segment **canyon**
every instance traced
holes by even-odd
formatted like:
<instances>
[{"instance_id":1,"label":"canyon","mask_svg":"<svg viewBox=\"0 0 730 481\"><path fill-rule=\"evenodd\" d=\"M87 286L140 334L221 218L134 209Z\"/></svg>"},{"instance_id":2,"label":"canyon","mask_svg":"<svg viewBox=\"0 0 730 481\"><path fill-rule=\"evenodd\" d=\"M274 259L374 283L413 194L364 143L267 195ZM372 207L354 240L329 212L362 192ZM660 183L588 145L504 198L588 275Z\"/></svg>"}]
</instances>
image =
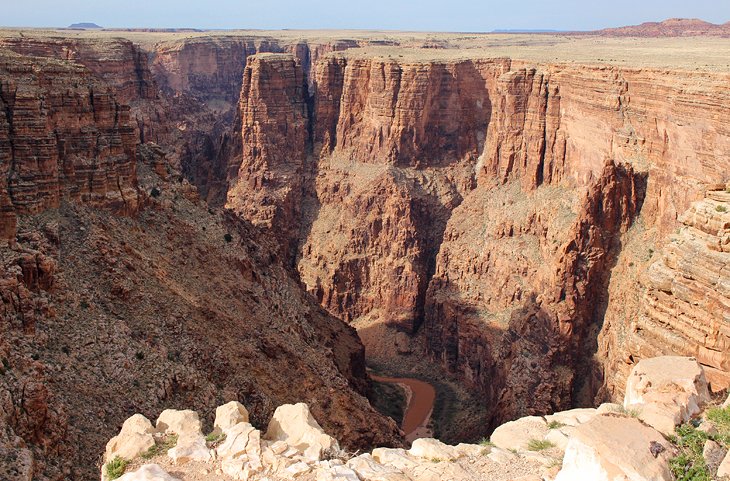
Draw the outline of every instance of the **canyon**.
<instances>
[{"instance_id":1,"label":"canyon","mask_svg":"<svg viewBox=\"0 0 730 481\"><path fill-rule=\"evenodd\" d=\"M452 380L478 401L479 416L459 423L450 440L475 440L509 420L622 399L628 375L639 360L665 354L695 356L715 393L730 387L730 95L729 40L683 39L695 48L679 56L676 40L652 39L635 48L622 39L357 32L69 32L4 30L0 34L0 220L1 376L0 451L45 479L83 478L95 469L96 448L136 411L154 419L163 407L184 406L200 411L209 423L216 405L236 399L258 413L251 423L263 427L279 404L306 401L325 429L350 449L403 443L396 424L370 407L365 361L384 366L391 377L407 377L404 366L418 365L433 377Z\"/></svg>"}]
</instances>

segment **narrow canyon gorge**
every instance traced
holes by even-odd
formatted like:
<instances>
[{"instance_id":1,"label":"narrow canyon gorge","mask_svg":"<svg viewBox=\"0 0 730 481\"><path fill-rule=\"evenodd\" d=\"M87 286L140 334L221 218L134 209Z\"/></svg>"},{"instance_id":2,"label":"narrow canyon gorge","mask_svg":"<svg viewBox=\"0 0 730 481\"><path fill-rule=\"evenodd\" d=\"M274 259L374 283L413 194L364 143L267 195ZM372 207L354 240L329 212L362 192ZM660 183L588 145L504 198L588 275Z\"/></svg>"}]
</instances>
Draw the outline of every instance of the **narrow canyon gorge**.
<instances>
[{"instance_id":1,"label":"narrow canyon gorge","mask_svg":"<svg viewBox=\"0 0 730 481\"><path fill-rule=\"evenodd\" d=\"M349 449L405 445L397 423L372 408L366 363L387 376L442 380L479 404L450 428L434 426L449 441L475 441L509 420L623 399L628 374L640 360L662 355L694 356L703 367L712 392L730 388L730 69L723 64L689 67L672 58L665 67L599 59L581 62L522 53L519 45L489 49L478 35L279 33L180 34L147 32L47 33L0 32L0 375L0 455L17 458L38 479L86 479L97 470L98 449L137 411L153 420L164 408L196 409L210 422L216 405L238 400L252 410L252 424L264 427L279 404L306 402L323 427ZM436 395L435 420L446 401Z\"/></svg>"}]
</instances>

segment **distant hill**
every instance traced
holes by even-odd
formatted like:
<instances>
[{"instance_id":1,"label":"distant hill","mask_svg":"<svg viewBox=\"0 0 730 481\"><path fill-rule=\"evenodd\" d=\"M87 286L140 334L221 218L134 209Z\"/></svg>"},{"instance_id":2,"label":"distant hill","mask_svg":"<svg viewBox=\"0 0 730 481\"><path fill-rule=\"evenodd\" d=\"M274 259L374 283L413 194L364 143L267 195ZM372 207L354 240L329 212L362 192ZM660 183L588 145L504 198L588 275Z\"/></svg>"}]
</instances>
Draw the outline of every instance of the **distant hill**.
<instances>
[{"instance_id":1,"label":"distant hill","mask_svg":"<svg viewBox=\"0 0 730 481\"><path fill-rule=\"evenodd\" d=\"M560 33L560 30L544 29L497 29L492 31L492 33L507 33L511 34L524 33L528 34L531 33Z\"/></svg>"},{"instance_id":2,"label":"distant hill","mask_svg":"<svg viewBox=\"0 0 730 481\"><path fill-rule=\"evenodd\" d=\"M82 22L80 23L76 23L72 24L67 28L76 29L101 29L102 27L94 23L88 22Z\"/></svg>"},{"instance_id":3,"label":"distant hill","mask_svg":"<svg viewBox=\"0 0 730 481\"><path fill-rule=\"evenodd\" d=\"M707 36L730 37L730 22L723 24L715 24L698 19L671 18L661 22L648 22L638 25L604 29L591 32L585 32L585 34L594 35L618 37L674 37Z\"/></svg>"}]
</instances>

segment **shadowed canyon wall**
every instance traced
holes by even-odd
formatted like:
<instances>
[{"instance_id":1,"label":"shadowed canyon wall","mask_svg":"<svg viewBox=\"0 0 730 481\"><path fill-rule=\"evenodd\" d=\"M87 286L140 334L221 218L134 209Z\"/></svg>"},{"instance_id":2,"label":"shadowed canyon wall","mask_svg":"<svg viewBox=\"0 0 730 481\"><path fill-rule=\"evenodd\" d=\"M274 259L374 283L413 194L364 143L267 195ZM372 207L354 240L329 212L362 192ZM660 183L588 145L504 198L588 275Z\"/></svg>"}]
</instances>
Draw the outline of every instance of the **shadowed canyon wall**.
<instances>
[{"instance_id":1,"label":"shadowed canyon wall","mask_svg":"<svg viewBox=\"0 0 730 481\"><path fill-rule=\"evenodd\" d=\"M3 239L17 239L16 218L58 207L66 198L132 215L149 202L153 181L139 187L133 151L156 153L145 164L174 184L178 168L212 207L226 205L267 246L261 253L247 241L242 247L259 252L253 264L280 267L253 269L261 276L274 276L275 297L264 302L268 313L283 319L279 306L291 295L310 313L316 307L296 290L303 286L330 314L350 322L379 321L424 338L429 360L454 373L489 406L492 426L509 419L620 397L629 370L641 358L670 353L695 355L707 368L714 390L729 386L730 309L727 194L730 109L728 74L559 64L427 54L392 55L361 40L286 41L265 37L212 36L141 44L125 40L2 39L0 96L0 215ZM373 441L339 417L349 394L320 412L336 413L333 428L350 434L354 445ZM308 322L328 336L351 339L353 333L319 310ZM22 262L24 286L47 286L43 256ZM335 358L362 362L356 342ZM195 268L228 269L203 255ZM392 441L392 426L381 424L376 435ZM325 389L339 384L340 374L328 371ZM39 317L47 316L42 303L32 307ZM269 407L276 385L260 403ZM8 295L4 309L18 304ZM230 282L249 284L231 273ZM251 309L247 299L236 308ZM318 384L314 373L306 386Z\"/></svg>"}]
</instances>

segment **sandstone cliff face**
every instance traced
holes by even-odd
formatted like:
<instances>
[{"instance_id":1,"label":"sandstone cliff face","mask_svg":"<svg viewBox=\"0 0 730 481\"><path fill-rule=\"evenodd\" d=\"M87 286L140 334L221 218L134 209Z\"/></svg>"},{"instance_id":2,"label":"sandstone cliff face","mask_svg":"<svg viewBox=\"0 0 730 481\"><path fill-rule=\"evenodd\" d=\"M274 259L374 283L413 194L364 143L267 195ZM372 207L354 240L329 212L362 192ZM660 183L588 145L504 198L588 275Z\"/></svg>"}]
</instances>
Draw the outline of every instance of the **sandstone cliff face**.
<instances>
[{"instance_id":1,"label":"sandstone cliff face","mask_svg":"<svg viewBox=\"0 0 730 481\"><path fill-rule=\"evenodd\" d=\"M412 62L389 59L355 58L342 59L332 55L317 68L315 75L317 85L315 142L321 142L324 149L364 163L385 163L393 165L419 167L442 165L465 159L475 160L484 145L484 137L491 110L488 87L500 73L508 68L509 60L444 62Z\"/></svg>"},{"instance_id":2,"label":"sandstone cliff face","mask_svg":"<svg viewBox=\"0 0 730 481\"><path fill-rule=\"evenodd\" d=\"M591 403L594 393L602 397L618 394L632 362L625 332L626 320L638 315L640 290L634 272L647 266L646 244L661 245L667 233L675 226L675 216L703 191L703 185L723 179L726 160L710 153L716 148L726 149L725 125L712 119L727 116L727 109L717 108L709 115L704 105L715 102L712 93L726 77L675 73L663 76L655 72L579 67L570 69L554 66L539 72L512 62L515 69L502 77L492 98L494 108L477 187L451 216L427 298L434 300L428 336L432 352L471 381L486 371L485 379L500 379L478 360L494 356L494 333L499 337L501 331L483 327L484 320L514 323L514 309L533 291L539 307L555 314L553 332L563 337L561 345L590 346L585 353L574 352L557 362L548 360L556 346L543 346L544 365L567 365L557 371L567 377L577 374L570 396L551 395L570 403ZM482 229L508 238L517 237L518 243L497 245L472 231L473 218L486 217ZM607 176L604 159L615 159L616 171ZM564 228L571 215L578 215L571 228ZM597 352L598 366L594 365L589 351ZM511 400L511 386L500 394ZM689 82L697 84L689 98ZM578 207L582 195L591 200ZM612 375L602 379L603 366ZM479 242L488 243L479 253ZM562 214L556 203L564 202ZM661 78L650 85L648 78ZM476 350L487 354L470 356Z\"/></svg>"},{"instance_id":3,"label":"sandstone cliff face","mask_svg":"<svg viewBox=\"0 0 730 481\"><path fill-rule=\"evenodd\" d=\"M0 154L2 158L3 182L0 200L5 218L12 219L13 213L29 214L57 207L63 197L95 205L108 206L119 212L130 213L135 211L138 203L134 162L135 143L127 106L119 104L111 91L96 79L83 67L3 53L1 62L0 107L2 114L0 138ZM12 221L3 228L6 239L14 236Z\"/></svg>"},{"instance_id":4,"label":"sandstone cliff face","mask_svg":"<svg viewBox=\"0 0 730 481\"><path fill-rule=\"evenodd\" d=\"M285 259L294 259L299 239L299 232L304 171L309 133L309 124L306 87L300 62L293 56L288 54L260 54L248 59L245 71L240 103L242 130L242 160L235 183L228 191L227 206L252 223L272 229L281 242Z\"/></svg>"},{"instance_id":5,"label":"sandstone cliff face","mask_svg":"<svg viewBox=\"0 0 730 481\"><path fill-rule=\"evenodd\" d=\"M311 226L301 248L299 271L305 284L330 311L348 320L367 317L397 324L407 331L414 331L423 320L426 292L449 212L461 202L462 194L473 187L473 167L483 147L486 127L492 111L488 90L509 64L508 60L439 62L409 61L328 55L315 67L313 143L314 154L319 155L315 185L309 189Z\"/></svg>"},{"instance_id":6,"label":"sandstone cliff face","mask_svg":"<svg viewBox=\"0 0 730 481\"><path fill-rule=\"evenodd\" d=\"M729 276L730 249L728 234L730 227L730 194L724 190L708 191L708 197L693 204L679 219L682 225L644 273L640 281L644 291L640 304L639 315L632 320L629 331L628 353L638 359L651 357L653 353L686 353L696 357L703 364L712 389L718 391L730 387L730 334L728 320L730 315Z\"/></svg>"}]
</instances>

